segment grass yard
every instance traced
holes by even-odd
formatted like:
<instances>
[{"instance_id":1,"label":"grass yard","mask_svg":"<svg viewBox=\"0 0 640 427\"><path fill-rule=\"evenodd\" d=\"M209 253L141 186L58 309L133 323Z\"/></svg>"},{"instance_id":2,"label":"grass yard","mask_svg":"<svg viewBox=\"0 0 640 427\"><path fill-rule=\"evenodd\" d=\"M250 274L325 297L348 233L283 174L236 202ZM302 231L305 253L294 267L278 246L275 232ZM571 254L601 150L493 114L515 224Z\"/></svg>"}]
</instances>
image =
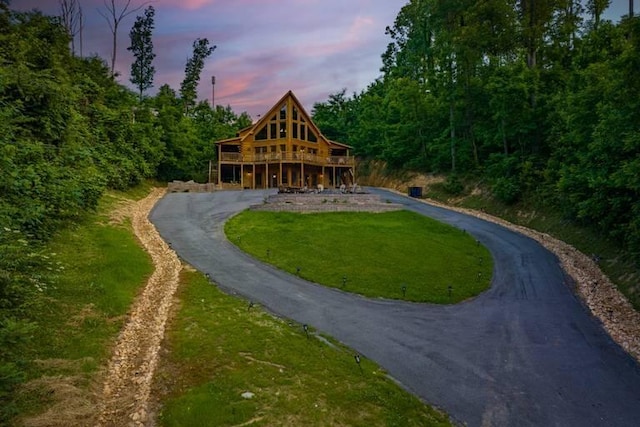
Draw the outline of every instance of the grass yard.
<instances>
[{"instance_id":1,"label":"grass yard","mask_svg":"<svg viewBox=\"0 0 640 427\"><path fill-rule=\"evenodd\" d=\"M459 206L472 209L480 210L499 217L513 223L546 233L572 245L585 254L597 254L601 259L599 266L602 270L628 299L636 310L640 310L640 267L630 254L621 248L615 241L593 230L569 221L558 211L551 206L543 206L520 202L514 205L507 205L498 201L491 197L486 192L478 195L467 195L456 199ZM446 203L450 202L450 197L437 186L430 191L427 196Z\"/></svg>"},{"instance_id":2,"label":"grass yard","mask_svg":"<svg viewBox=\"0 0 640 427\"><path fill-rule=\"evenodd\" d=\"M410 211L400 211L384 213L358 213L348 212L309 214L278 212L245 211L230 219L224 227L229 240L254 257L310 281L371 297L378 297L436 303L455 303L477 295L489 287L492 274L493 262L488 250L467 233Z\"/></svg>"},{"instance_id":3,"label":"grass yard","mask_svg":"<svg viewBox=\"0 0 640 427\"><path fill-rule=\"evenodd\" d=\"M352 351L336 343L329 344L315 337L312 330L308 338L301 326L272 316L257 306L249 309L245 301L224 294L199 273L183 270L181 287L178 293L179 304L165 341L168 350L162 360L155 387L163 395L159 423L164 426L240 426L426 426L451 425L445 415L425 405L388 378L383 370L370 361L362 358L360 371ZM242 393L253 393L253 398L243 398Z\"/></svg>"},{"instance_id":4,"label":"grass yard","mask_svg":"<svg viewBox=\"0 0 640 427\"><path fill-rule=\"evenodd\" d=\"M113 224L110 215L120 202L144 196L150 190L148 186L126 193L110 193L103 197L97 213L86 218L84 222L61 232L46 247L55 270L42 273L54 277L53 284L41 293L32 310L32 319L37 325L24 356L27 366L27 382L14 400L20 418L36 416L29 421L35 425L58 425L77 415L78 423L85 416L93 415L90 408L93 390L100 367L105 365L110 357L111 347L124 323L127 312L135 296L152 271L151 260L133 236L129 220ZM47 409L55 413L46 414Z\"/></svg>"}]
</instances>

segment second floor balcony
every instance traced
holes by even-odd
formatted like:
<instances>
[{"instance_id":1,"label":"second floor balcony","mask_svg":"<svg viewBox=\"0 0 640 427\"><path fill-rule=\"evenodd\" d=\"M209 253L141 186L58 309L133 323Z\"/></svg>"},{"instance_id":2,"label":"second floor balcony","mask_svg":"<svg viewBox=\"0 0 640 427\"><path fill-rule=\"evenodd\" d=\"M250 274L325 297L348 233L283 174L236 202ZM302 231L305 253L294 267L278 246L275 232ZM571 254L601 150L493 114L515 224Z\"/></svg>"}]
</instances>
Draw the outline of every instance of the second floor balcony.
<instances>
[{"instance_id":1,"label":"second floor balcony","mask_svg":"<svg viewBox=\"0 0 640 427\"><path fill-rule=\"evenodd\" d=\"M250 164L261 163L303 163L332 166L353 166L355 163L355 158L352 156L321 156L314 154L299 152L282 152L256 153L249 155L240 153L222 152L220 155L220 161L226 163L246 163Z\"/></svg>"}]
</instances>

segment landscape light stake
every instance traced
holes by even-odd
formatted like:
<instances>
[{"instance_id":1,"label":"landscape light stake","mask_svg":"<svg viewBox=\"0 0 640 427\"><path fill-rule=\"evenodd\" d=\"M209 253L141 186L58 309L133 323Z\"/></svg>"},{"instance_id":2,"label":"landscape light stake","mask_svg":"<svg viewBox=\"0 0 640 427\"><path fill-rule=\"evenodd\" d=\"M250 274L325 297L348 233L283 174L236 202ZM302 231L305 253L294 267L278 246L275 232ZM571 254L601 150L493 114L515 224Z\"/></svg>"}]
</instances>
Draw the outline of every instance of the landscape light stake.
<instances>
[{"instance_id":1,"label":"landscape light stake","mask_svg":"<svg viewBox=\"0 0 640 427\"><path fill-rule=\"evenodd\" d=\"M452 294L452 285L449 285L448 288L448 297L451 298Z\"/></svg>"},{"instance_id":2,"label":"landscape light stake","mask_svg":"<svg viewBox=\"0 0 640 427\"><path fill-rule=\"evenodd\" d=\"M361 363L360 355L355 353L354 358L360 370L360 371L362 375L363 371L360 363Z\"/></svg>"},{"instance_id":3,"label":"landscape light stake","mask_svg":"<svg viewBox=\"0 0 640 427\"><path fill-rule=\"evenodd\" d=\"M300 273L301 267L297 266L299 267L296 267L296 274L299 275Z\"/></svg>"},{"instance_id":4,"label":"landscape light stake","mask_svg":"<svg viewBox=\"0 0 640 427\"><path fill-rule=\"evenodd\" d=\"M303 328L305 332L307 339L309 339L308 326L307 324L303 324Z\"/></svg>"},{"instance_id":5,"label":"landscape light stake","mask_svg":"<svg viewBox=\"0 0 640 427\"><path fill-rule=\"evenodd\" d=\"M403 285L401 288L403 296L404 297L406 296L406 292L407 288L406 285Z\"/></svg>"},{"instance_id":6,"label":"landscape light stake","mask_svg":"<svg viewBox=\"0 0 640 427\"><path fill-rule=\"evenodd\" d=\"M266 254L268 259L269 257L270 259L270 249L267 249Z\"/></svg>"},{"instance_id":7,"label":"landscape light stake","mask_svg":"<svg viewBox=\"0 0 640 427\"><path fill-rule=\"evenodd\" d=\"M347 278L345 274L342 278L342 287L344 288L346 286Z\"/></svg>"},{"instance_id":8,"label":"landscape light stake","mask_svg":"<svg viewBox=\"0 0 640 427\"><path fill-rule=\"evenodd\" d=\"M250 311L251 309L254 305L254 304L251 300L248 305L248 306L247 310Z\"/></svg>"},{"instance_id":9,"label":"landscape light stake","mask_svg":"<svg viewBox=\"0 0 640 427\"><path fill-rule=\"evenodd\" d=\"M483 263L483 257L480 257L479 260L479 264L482 265Z\"/></svg>"}]
</instances>

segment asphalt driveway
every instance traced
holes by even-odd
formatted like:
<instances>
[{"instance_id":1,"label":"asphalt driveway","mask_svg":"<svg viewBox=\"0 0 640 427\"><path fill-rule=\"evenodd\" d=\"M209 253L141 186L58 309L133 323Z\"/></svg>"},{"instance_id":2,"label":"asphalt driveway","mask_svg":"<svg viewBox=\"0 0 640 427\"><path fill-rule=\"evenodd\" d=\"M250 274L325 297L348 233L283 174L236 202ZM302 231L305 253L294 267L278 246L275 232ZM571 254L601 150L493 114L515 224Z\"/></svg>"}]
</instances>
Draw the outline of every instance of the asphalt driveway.
<instances>
[{"instance_id":1,"label":"asphalt driveway","mask_svg":"<svg viewBox=\"0 0 640 427\"><path fill-rule=\"evenodd\" d=\"M260 303L276 314L307 324L337 339L380 364L406 388L427 402L445 410L455 421L473 426L640 426L640 366L609 338L596 319L592 317L572 292L570 280L564 275L555 256L531 239L491 223L379 189L370 190L409 209L464 229L489 248L494 258L494 273L491 288L475 299L452 306L440 306L365 298L310 283L261 263L239 251L224 237L223 224L226 219L253 204L262 202L268 191L251 191L167 194L156 206L149 217L163 237L183 259L209 276L224 289Z\"/></svg>"}]
</instances>

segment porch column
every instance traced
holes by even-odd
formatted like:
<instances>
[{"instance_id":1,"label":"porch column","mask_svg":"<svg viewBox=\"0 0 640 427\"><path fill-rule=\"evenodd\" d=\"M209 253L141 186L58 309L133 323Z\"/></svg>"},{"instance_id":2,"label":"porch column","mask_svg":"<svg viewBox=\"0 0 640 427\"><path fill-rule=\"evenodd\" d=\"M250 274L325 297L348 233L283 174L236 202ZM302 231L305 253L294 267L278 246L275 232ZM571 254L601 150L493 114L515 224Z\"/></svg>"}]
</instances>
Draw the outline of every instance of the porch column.
<instances>
[{"instance_id":1,"label":"porch column","mask_svg":"<svg viewBox=\"0 0 640 427\"><path fill-rule=\"evenodd\" d=\"M241 188L243 191L244 187L244 165L245 164L241 163ZM235 165L233 165L234 170L235 169Z\"/></svg>"},{"instance_id":2,"label":"porch column","mask_svg":"<svg viewBox=\"0 0 640 427\"><path fill-rule=\"evenodd\" d=\"M217 171L217 186L220 187L221 181L221 146L219 143L217 146L217 157L218 161L217 162L218 166Z\"/></svg>"},{"instance_id":3,"label":"porch column","mask_svg":"<svg viewBox=\"0 0 640 427\"><path fill-rule=\"evenodd\" d=\"M268 159L265 164L266 166L266 176L265 189L271 188L270 187L270 183L271 181L269 171L269 166Z\"/></svg>"},{"instance_id":4,"label":"porch column","mask_svg":"<svg viewBox=\"0 0 640 427\"><path fill-rule=\"evenodd\" d=\"M304 187L305 182L304 173L304 160L302 160L301 163L301 181L302 183L301 187Z\"/></svg>"},{"instance_id":5,"label":"porch column","mask_svg":"<svg viewBox=\"0 0 640 427\"><path fill-rule=\"evenodd\" d=\"M255 167L255 163L253 163L252 166L252 185L251 189L255 189L256 184L255 175L256 174Z\"/></svg>"},{"instance_id":6,"label":"porch column","mask_svg":"<svg viewBox=\"0 0 640 427\"><path fill-rule=\"evenodd\" d=\"M280 161L279 164L279 168L280 172L278 180L279 181L278 184L279 187L282 186L283 169L282 165L282 161Z\"/></svg>"}]
</instances>

